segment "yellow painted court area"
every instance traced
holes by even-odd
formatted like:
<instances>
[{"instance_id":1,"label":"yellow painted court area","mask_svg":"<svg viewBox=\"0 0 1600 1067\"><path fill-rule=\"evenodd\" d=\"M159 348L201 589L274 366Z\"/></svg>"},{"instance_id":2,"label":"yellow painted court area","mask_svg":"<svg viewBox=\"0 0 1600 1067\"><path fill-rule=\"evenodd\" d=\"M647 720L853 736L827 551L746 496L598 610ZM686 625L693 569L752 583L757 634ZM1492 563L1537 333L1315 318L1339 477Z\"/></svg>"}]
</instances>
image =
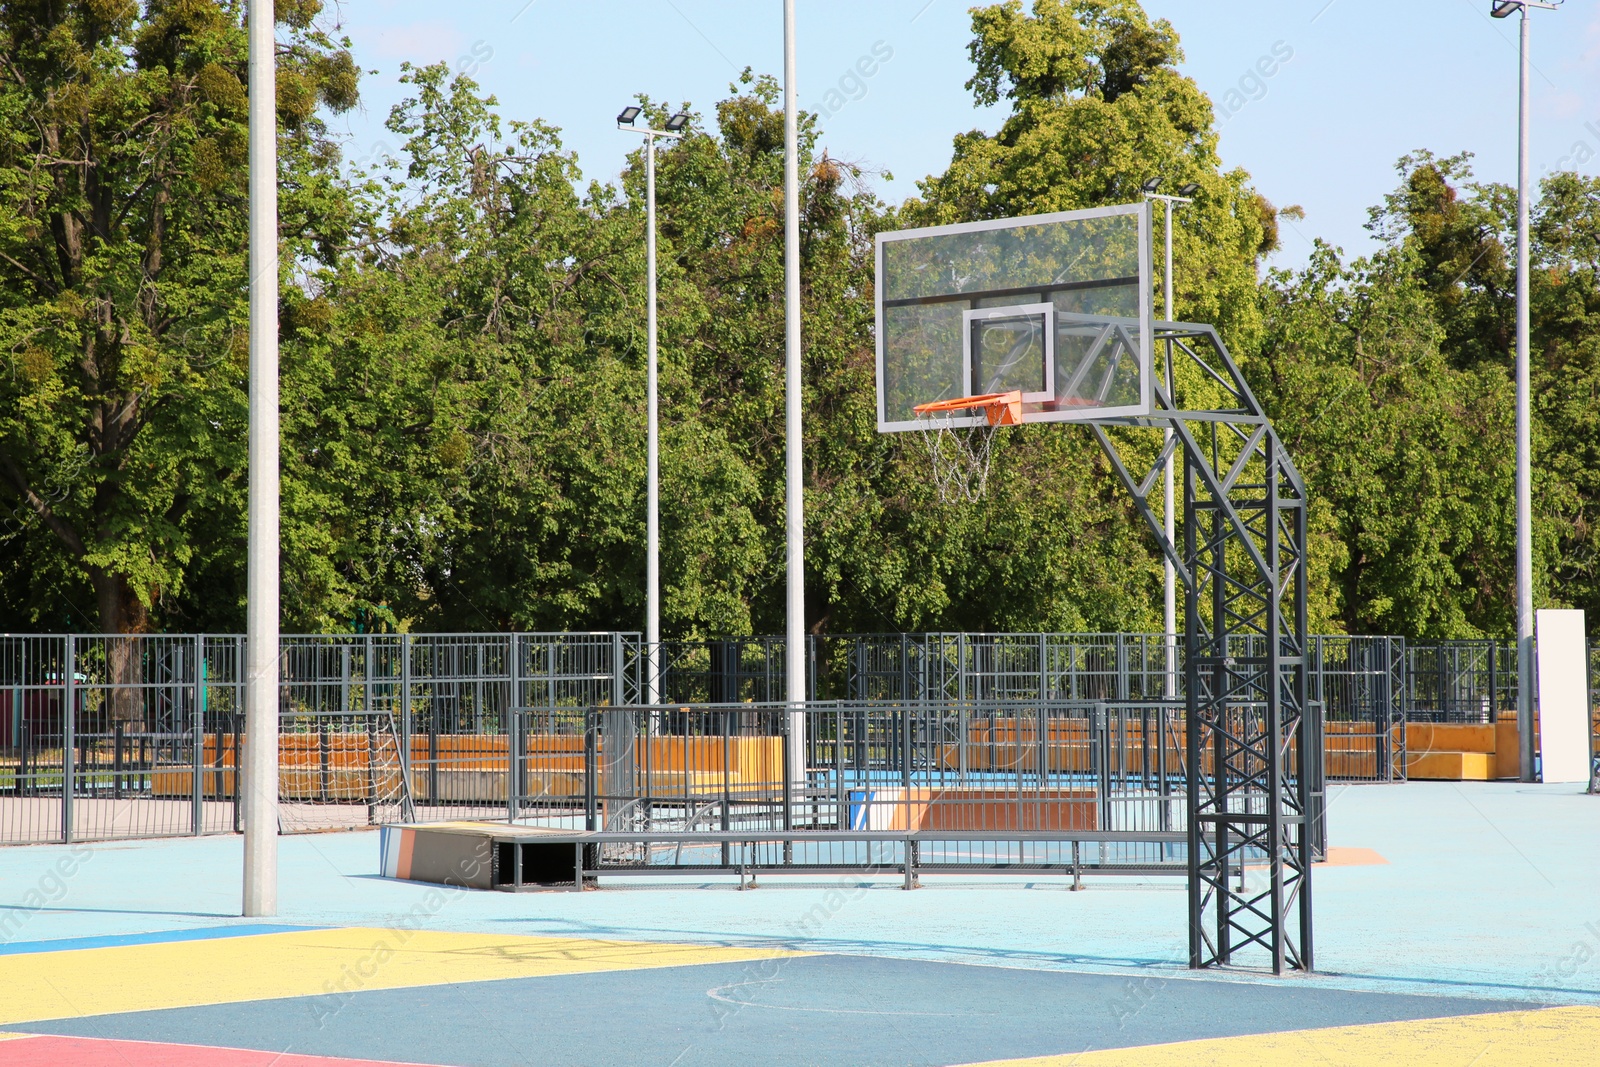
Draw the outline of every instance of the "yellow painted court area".
<instances>
[{"instance_id":1,"label":"yellow painted court area","mask_svg":"<svg viewBox=\"0 0 1600 1067\"><path fill-rule=\"evenodd\" d=\"M7 957L0 971L0 1026L51 1019L374 990L621 970L760 960L808 953L693 945L461 933L353 928L35 953Z\"/></svg>"},{"instance_id":2,"label":"yellow painted court area","mask_svg":"<svg viewBox=\"0 0 1600 1067\"><path fill-rule=\"evenodd\" d=\"M1300 1067L1390 1067L1591 1067L1600 1062L1600 1007L1568 1007L1279 1033L994 1062L981 1067Z\"/></svg>"}]
</instances>

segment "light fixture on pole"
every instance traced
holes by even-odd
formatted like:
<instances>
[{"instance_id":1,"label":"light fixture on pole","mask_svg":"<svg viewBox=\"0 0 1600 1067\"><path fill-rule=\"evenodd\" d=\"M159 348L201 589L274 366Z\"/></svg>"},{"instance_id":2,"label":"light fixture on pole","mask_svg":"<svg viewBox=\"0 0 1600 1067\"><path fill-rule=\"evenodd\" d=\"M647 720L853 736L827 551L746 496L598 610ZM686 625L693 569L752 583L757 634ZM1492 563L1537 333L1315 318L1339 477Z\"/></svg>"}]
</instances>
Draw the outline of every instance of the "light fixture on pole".
<instances>
[{"instance_id":1,"label":"light fixture on pole","mask_svg":"<svg viewBox=\"0 0 1600 1067\"><path fill-rule=\"evenodd\" d=\"M1530 61L1529 8L1553 10L1561 5L1539 0L1491 0L1491 16L1503 19L1520 10L1519 59L1519 142L1518 161L1515 404L1516 623L1518 728L1521 782L1534 782L1535 740L1533 698L1534 670L1534 629L1531 482L1530 329L1529 291Z\"/></svg>"},{"instance_id":2,"label":"light fixture on pole","mask_svg":"<svg viewBox=\"0 0 1600 1067\"><path fill-rule=\"evenodd\" d=\"M1140 186L1147 199L1162 200L1165 205L1164 319L1170 323L1174 317L1173 261L1173 207L1175 203L1190 203L1200 188L1196 183L1188 183L1180 187L1178 195L1157 193L1164 179L1154 175ZM1172 560L1168 556L1164 561L1164 642L1166 662L1166 698L1177 698L1176 593L1176 576ZM1163 532L1169 544L1176 545L1175 512L1175 482L1172 458L1172 432L1170 425L1164 432L1164 447L1169 454L1164 466L1164 503ZM1169 394L1173 387L1171 379L1173 363L1169 342L1164 363Z\"/></svg>"},{"instance_id":3,"label":"light fixture on pole","mask_svg":"<svg viewBox=\"0 0 1600 1067\"><path fill-rule=\"evenodd\" d=\"M641 106L628 105L617 116L617 128L644 136L646 141L647 233L647 512L645 704L660 703L659 466L658 373L656 255L655 144L657 138L681 139L687 131L690 116L681 112L673 115L660 130L635 125L642 113Z\"/></svg>"}]
</instances>

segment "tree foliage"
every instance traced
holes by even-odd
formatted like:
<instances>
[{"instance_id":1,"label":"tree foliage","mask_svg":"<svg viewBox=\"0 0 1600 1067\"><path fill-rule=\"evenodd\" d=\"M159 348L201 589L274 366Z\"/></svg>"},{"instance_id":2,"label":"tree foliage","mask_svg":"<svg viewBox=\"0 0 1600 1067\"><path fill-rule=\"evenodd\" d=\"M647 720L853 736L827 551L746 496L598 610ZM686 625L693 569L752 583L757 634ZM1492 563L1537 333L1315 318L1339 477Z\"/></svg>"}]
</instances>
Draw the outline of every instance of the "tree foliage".
<instances>
[{"instance_id":1,"label":"tree foliage","mask_svg":"<svg viewBox=\"0 0 1600 1067\"><path fill-rule=\"evenodd\" d=\"M1413 153L1370 221L1383 250L1353 262L1322 246L1302 271L1265 271L1279 214L1242 169L1222 167L1210 100L1182 72L1178 30L1127 0L1015 0L973 10L970 89L978 103L1010 108L998 130L956 135L949 165L902 205L880 203L863 169L829 155L815 116L801 117L807 603L812 629L1149 629L1159 625L1160 556L1088 433L1068 427L1027 427L1004 434L984 502L940 506L916 435L878 435L873 398L873 236L879 230L1130 202L1150 176L1199 190L1175 215L1176 318L1218 324L1311 484L1311 621L1319 629L1453 637L1510 631L1514 199L1505 187L1474 183L1467 158ZM643 614L645 504L645 165L641 147L615 186L588 182L557 130L534 118L510 119L468 79L439 66L403 69L406 97L387 118L400 150L368 171L343 165L320 117L355 105L357 70L344 45L319 28L317 2L278 3L282 290L283 567L286 628L633 629ZM231 629L242 622L245 467L245 45L242 4L97 2L0 6L0 606L0 628ZM747 72L681 142L658 144L663 624L669 635L710 636L781 630L785 603L782 111L777 83ZM1600 181L1561 173L1544 181L1534 220L1535 485L1542 602L1600 609L1595 502L1600 489ZM677 108L641 101L657 122Z\"/></svg>"},{"instance_id":2,"label":"tree foliage","mask_svg":"<svg viewBox=\"0 0 1600 1067\"><path fill-rule=\"evenodd\" d=\"M233 602L214 615L190 575L237 553L242 483L246 276L246 45L241 4L194 1L15 4L0 9L0 336L0 503L8 514L9 609L55 626L81 626L88 617L110 632L146 629L161 604L160 621L220 622L238 615ZM347 51L316 28L317 2L278 5L282 37L277 107L282 133L285 241L289 257L328 255L339 241L340 195L319 109L342 110L356 102L356 69Z\"/></svg>"},{"instance_id":3,"label":"tree foliage","mask_svg":"<svg viewBox=\"0 0 1600 1067\"><path fill-rule=\"evenodd\" d=\"M1399 160L1400 186L1372 211L1371 227L1386 243L1380 254L1344 265L1335 250L1320 245L1305 271L1273 274L1261 291L1268 325L1261 393L1310 484L1327 580L1322 607L1332 621L1354 631L1437 637L1504 636L1514 628L1514 436L1515 194L1508 187L1474 184L1467 156L1440 159L1422 151ZM1545 179L1535 209L1530 271L1533 343L1535 549L1538 603L1598 609L1592 518L1596 498L1596 313L1600 308L1596 255L1598 181L1567 173Z\"/></svg>"}]
</instances>

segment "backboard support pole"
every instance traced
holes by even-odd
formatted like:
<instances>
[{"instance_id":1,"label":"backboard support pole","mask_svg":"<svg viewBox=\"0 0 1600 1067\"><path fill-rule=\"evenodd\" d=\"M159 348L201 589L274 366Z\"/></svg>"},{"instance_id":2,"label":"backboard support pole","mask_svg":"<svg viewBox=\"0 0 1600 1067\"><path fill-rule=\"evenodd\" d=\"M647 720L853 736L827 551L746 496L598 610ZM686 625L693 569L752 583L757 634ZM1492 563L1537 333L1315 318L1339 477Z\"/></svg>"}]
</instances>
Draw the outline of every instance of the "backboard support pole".
<instances>
[{"instance_id":1,"label":"backboard support pole","mask_svg":"<svg viewBox=\"0 0 1600 1067\"><path fill-rule=\"evenodd\" d=\"M1151 415L1092 424L1111 464L1179 575L1185 587L1186 751L1190 837L1189 964L1196 968L1232 965L1237 952L1254 947L1266 951L1273 973L1313 969L1311 861L1320 832L1320 813L1313 810L1312 770L1298 765L1317 733L1308 729L1305 572L1306 496L1303 481L1215 331L1209 326L1163 323L1157 334L1233 395L1209 410L1183 411L1170 388L1162 387ZM1117 427L1152 428L1178 437L1185 467L1183 545L1171 542L1149 499L1158 478L1134 479L1114 432Z\"/></svg>"}]
</instances>

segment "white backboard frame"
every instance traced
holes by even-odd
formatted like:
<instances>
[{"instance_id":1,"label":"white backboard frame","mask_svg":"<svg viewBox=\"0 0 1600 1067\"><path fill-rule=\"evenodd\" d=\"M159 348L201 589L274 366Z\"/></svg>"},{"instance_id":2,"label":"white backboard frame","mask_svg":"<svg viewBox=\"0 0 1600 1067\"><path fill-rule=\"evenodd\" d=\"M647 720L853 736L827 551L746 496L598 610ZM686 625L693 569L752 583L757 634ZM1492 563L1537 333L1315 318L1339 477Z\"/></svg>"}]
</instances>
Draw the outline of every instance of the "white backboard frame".
<instances>
[{"instance_id":1,"label":"white backboard frame","mask_svg":"<svg viewBox=\"0 0 1600 1067\"><path fill-rule=\"evenodd\" d=\"M977 393L994 391L979 383L975 373L975 355L972 344L974 323L1003 319L1042 316L1044 320L1042 333L1043 351L1043 382L1048 385L1055 381L1055 306L1049 303L992 306L965 310L963 314L963 349L962 382ZM1024 403L1042 403L1053 399L1053 391L1023 390Z\"/></svg>"},{"instance_id":2,"label":"white backboard frame","mask_svg":"<svg viewBox=\"0 0 1600 1067\"><path fill-rule=\"evenodd\" d=\"M1088 422L1143 416L1152 413L1155 371L1153 261L1152 257L1153 211L1150 201L1122 205L877 233L875 243L875 284L876 412L879 432L906 432L925 429L923 421L914 418L891 421L887 416L885 390L884 249L891 242L960 233L971 233L1120 216L1136 216L1138 229L1138 284L1137 288L1140 397L1138 404L1082 409L1023 411L1023 423ZM979 412L969 416L957 414L941 421L952 427L977 426L986 422L986 414ZM965 360L970 341L962 338L964 380L970 382L970 366ZM1000 309L1006 305L989 305Z\"/></svg>"}]
</instances>

